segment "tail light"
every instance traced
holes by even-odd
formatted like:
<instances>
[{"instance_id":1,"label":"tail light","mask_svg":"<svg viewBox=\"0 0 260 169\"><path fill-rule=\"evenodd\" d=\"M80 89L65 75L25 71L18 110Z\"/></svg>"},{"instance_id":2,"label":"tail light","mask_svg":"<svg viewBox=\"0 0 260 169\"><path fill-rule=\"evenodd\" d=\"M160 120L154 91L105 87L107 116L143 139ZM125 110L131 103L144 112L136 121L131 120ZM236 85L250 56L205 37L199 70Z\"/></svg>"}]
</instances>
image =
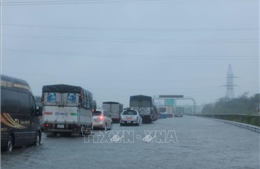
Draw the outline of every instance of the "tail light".
<instances>
[{"instance_id":1,"label":"tail light","mask_svg":"<svg viewBox=\"0 0 260 169\"><path fill-rule=\"evenodd\" d=\"M51 125L47 123L46 122L45 127L50 127Z\"/></svg>"},{"instance_id":2,"label":"tail light","mask_svg":"<svg viewBox=\"0 0 260 169\"><path fill-rule=\"evenodd\" d=\"M100 116L99 117L100 122L101 121L104 120L104 116L102 115Z\"/></svg>"}]
</instances>

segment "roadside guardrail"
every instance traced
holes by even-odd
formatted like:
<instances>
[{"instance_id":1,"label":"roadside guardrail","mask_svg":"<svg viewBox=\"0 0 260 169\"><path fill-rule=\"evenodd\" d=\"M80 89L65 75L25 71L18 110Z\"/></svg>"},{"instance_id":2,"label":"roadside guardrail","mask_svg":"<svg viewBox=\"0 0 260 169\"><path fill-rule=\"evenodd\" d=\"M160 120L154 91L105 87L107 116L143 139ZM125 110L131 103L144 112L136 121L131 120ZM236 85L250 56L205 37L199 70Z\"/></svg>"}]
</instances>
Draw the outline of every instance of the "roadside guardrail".
<instances>
[{"instance_id":1,"label":"roadside guardrail","mask_svg":"<svg viewBox=\"0 0 260 169\"><path fill-rule=\"evenodd\" d=\"M226 123L237 126L249 129L250 130L260 133L260 116L258 115L245 115L227 114L220 114L216 115L210 114L192 114L192 116L196 116L210 118Z\"/></svg>"}]
</instances>

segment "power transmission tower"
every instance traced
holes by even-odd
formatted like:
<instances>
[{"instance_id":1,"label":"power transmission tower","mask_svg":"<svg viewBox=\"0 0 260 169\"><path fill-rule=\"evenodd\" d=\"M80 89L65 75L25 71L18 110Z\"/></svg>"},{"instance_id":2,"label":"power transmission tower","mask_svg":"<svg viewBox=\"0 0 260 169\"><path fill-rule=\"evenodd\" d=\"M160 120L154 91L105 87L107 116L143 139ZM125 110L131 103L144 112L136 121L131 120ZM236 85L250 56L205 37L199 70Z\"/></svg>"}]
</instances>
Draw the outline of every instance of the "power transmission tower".
<instances>
[{"instance_id":1,"label":"power transmission tower","mask_svg":"<svg viewBox=\"0 0 260 169\"><path fill-rule=\"evenodd\" d=\"M225 85L227 90L226 91L226 98L229 99L233 99L235 97L234 92L234 85L235 87L233 79L237 77L233 74L233 72L231 66L231 64L229 64L227 75L227 84Z\"/></svg>"}]
</instances>

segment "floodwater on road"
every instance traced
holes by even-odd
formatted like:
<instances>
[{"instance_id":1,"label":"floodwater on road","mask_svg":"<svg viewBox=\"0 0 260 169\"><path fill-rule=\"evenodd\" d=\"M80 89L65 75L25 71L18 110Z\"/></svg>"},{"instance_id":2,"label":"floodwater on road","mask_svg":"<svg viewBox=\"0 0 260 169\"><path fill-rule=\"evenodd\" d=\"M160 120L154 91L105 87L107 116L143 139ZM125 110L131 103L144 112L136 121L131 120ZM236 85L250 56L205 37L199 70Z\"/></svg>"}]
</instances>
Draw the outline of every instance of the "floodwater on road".
<instances>
[{"instance_id":1,"label":"floodwater on road","mask_svg":"<svg viewBox=\"0 0 260 169\"><path fill-rule=\"evenodd\" d=\"M112 130L106 131L95 130L93 136L83 137L72 136L68 137L56 136L58 137L47 137L44 133L41 146L29 146L21 148L16 148L12 153L2 152L1 159L1 168L4 169L47 169L45 168L66 169L74 168L83 169L89 168L96 169L122 169L143 168L156 169L161 168L166 169L170 168L185 169L196 168L200 169L204 168L211 169L259 169L259 133L227 124L211 119L196 117L185 116L181 118L175 118L160 119L150 124L144 124L140 126L119 126L119 124L114 124Z\"/></svg>"}]
</instances>

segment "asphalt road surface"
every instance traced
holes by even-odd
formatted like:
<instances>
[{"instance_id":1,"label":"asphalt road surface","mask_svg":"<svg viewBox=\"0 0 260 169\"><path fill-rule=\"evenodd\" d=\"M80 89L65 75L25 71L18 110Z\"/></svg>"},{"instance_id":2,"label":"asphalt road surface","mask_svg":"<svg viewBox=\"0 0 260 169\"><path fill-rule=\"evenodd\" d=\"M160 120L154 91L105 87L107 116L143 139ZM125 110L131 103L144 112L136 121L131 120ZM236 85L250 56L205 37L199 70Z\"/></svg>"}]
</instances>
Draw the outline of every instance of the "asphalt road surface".
<instances>
[{"instance_id":1,"label":"asphalt road surface","mask_svg":"<svg viewBox=\"0 0 260 169\"><path fill-rule=\"evenodd\" d=\"M48 137L43 133L42 144L39 146L29 146L21 148L16 148L12 153L2 152L1 159L1 169L8 169L84 169L124 169L143 168L156 169L160 168L165 169L198 169L259 169L259 133L213 120L199 117L185 116L181 118L175 118L160 119L151 124L144 124L140 126L119 126L119 124L114 124L112 130L106 131L95 130L92 136L84 137L73 136L69 137L62 136Z\"/></svg>"}]
</instances>

